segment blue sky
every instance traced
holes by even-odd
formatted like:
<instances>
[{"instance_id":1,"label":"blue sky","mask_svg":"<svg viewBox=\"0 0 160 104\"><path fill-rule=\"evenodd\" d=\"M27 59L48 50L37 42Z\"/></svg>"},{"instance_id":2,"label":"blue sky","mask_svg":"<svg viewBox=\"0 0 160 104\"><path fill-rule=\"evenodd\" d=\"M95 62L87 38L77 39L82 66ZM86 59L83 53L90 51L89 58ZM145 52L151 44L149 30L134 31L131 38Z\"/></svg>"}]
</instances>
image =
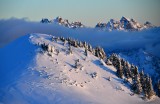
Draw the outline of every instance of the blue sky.
<instances>
[{"instance_id":1,"label":"blue sky","mask_svg":"<svg viewBox=\"0 0 160 104\"><path fill-rule=\"evenodd\" d=\"M143 22L148 21L156 25L160 25L160 11L159 13L160 7L160 0L0 0L0 19L5 19L13 17L20 18L28 17L30 21L40 21L42 17L43 18L45 17L50 19L54 18L58 16L62 16L64 18L69 19L69 21L80 21L84 24L89 26L93 26L98 22L106 22L110 20L112 18L116 19L120 19L123 15L129 18L133 18L141 23L145 23Z\"/></svg>"}]
</instances>

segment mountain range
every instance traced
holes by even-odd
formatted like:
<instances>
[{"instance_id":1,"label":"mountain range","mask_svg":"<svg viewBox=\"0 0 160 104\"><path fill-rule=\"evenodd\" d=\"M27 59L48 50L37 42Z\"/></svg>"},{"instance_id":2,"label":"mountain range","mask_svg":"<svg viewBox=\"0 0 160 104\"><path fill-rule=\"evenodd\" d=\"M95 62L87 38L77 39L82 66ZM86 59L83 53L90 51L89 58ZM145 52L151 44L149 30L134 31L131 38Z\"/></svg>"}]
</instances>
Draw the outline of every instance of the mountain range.
<instances>
[{"instance_id":1,"label":"mountain range","mask_svg":"<svg viewBox=\"0 0 160 104\"><path fill-rule=\"evenodd\" d=\"M100 22L96 24L95 28L99 29L99 30L114 31L112 30L123 31L138 31L142 30L157 27L155 26L149 22L147 21L143 24L141 24L135 20L134 19L130 19L125 17L123 17L119 20L111 19L110 20L108 23L104 23ZM63 18L58 16L56 19L50 20L46 18L43 18L41 21L41 23L56 23L63 26L70 28L83 28L88 27L82 24L82 23L78 21L79 22L71 22L71 23L67 20L69 19L63 19Z\"/></svg>"},{"instance_id":2,"label":"mountain range","mask_svg":"<svg viewBox=\"0 0 160 104\"><path fill-rule=\"evenodd\" d=\"M111 20L107 23L99 23L94 27L99 28L105 30L109 30L110 31L114 30L118 30L133 31L137 31L141 30L156 27L154 25L147 21L147 22L143 24L143 25L139 23L133 19L129 19L125 17L122 17L120 20L110 19Z\"/></svg>"}]
</instances>

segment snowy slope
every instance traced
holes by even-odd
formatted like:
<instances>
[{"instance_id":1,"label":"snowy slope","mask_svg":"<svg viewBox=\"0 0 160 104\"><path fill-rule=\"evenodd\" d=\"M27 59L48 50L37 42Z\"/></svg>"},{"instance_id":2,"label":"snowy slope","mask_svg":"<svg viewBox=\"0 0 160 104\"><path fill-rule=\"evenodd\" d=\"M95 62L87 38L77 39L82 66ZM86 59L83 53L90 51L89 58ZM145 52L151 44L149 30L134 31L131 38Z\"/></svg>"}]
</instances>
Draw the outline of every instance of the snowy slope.
<instances>
[{"instance_id":1,"label":"snowy slope","mask_svg":"<svg viewBox=\"0 0 160 104\"><path fill-rule=\"evenodd\" d=\"M57 41L59 42L52 41L52 36L43 34L31 34L20 38L13 42L9 45L5 47L0 49L0 59L2 59L0 66L0 103L9 104L146 104L144 103L151 104L159 104L160 100L156 97L150 101L145 101L140 98L140 96L136 95L131 96L132 93L127 85L123 83L122 79L118 78L115 73L116 69L112 66L102 65L103 61L102 61L90 53L86 57L84 53L85 49L72 47L73 54L68 55L68 44L63 45L63 41ZM54 50L59 50L60 52L59 54L55 51L51 54L45 53L39 45L44 43L49 44L54 47ZM75 69L75 60L79 59L79 63L81 67ZM92 78L92 75L95 71L98 77ZM112 79L109 82L109 76Z\"/></svg>"}]
</instances>

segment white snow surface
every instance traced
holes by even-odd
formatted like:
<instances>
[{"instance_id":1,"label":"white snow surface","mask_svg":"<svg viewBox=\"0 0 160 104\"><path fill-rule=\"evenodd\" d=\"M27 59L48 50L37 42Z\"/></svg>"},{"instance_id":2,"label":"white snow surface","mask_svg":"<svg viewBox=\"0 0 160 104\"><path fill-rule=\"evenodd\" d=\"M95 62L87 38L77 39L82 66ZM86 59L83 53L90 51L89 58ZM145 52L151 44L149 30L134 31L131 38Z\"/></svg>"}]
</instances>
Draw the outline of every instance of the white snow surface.
<instances>
[{"instance_id":1,"label":"white snow surface","mask_svg":"<svg viewBox=\"0 0 160 104\"><path fill-rule=\"evenodd\" d=\"M141 99L139 95L135 95L131 96L131 90L127 85L123 83L122 79L118 78L116 75L116 69L112 66L102 65L103 61L94 56L89 52L89 55L86 57L84 53L85 49L72 47L73 54L68 55L68 44L64 45L62 41L55 42L50 39L54 36L43 34L36 34L30 34L22 37L11 43L7 46L0 49L0 57L1 61L0 66L0 104L159 104L160 100L156 97L149 101ZM53 46L61 52L58 54L55 52L52 53L52 57L42 50L39 44L43 44L44 43ZM79 64L81 64L81 67L76 69L74 66L77 59L79 59ZM97 78L92 78L91 74L97 72ZM111 77L111 81L107 80Z\"/></svg>"}]
</instances>

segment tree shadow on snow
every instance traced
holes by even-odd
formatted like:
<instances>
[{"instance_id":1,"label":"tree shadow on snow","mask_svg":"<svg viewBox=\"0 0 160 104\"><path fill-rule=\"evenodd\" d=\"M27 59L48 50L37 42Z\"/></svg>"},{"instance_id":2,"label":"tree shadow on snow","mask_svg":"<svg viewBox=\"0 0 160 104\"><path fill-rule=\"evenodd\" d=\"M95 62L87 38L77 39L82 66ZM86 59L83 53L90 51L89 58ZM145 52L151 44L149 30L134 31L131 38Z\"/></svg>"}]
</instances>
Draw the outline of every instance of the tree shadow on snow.
<instances>
[{"instance_id":1,"label":"tree shadow on snow","mask_svg":"<svg viewBox=\"0 0 160 104\"><path fill-rule=\"evenodd\" d=\"M94 63L94 64L104 70L110 73L115 75L117 73L112 70L103 65L102 64L99 60L96 60L92 62Z\"/></svg>"},{"instance_id":2,"label":"tree shadow on snow","mask_svg":"<svg viewBox=\"0 0 160 104\"><path fill-rule=\"evenodd\" d=\"M68 64L71 68L75 68L75 66L67 62L65 63Z\"/></svg>"}]
</instances>

